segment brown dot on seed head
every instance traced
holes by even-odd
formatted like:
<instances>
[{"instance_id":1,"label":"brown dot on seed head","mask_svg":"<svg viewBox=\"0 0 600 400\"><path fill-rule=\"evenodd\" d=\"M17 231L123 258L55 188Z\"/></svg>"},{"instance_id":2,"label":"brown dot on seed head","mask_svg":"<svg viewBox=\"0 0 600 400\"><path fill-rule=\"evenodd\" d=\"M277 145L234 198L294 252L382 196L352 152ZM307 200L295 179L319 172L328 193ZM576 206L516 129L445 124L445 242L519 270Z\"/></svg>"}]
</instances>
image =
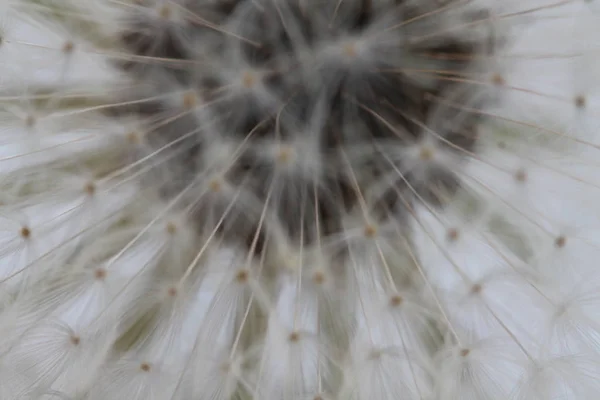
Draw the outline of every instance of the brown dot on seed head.
<instances>
[{"instance_id":1,"label":"brown dot on seed head","mask_svg":"<svg viewBox=\"0 0 600 400\"><path fill-rule=\"evenodd\" d=\"M566 244L567 239L565 236L561 235L555 239L555 247L559 248L563 248Z\"/></svg>"},{"instance_id":2,"label":"brown dot on seed head","mask_svg":"<svg viewBox=\"0 0 600 400\"><path fill-rule=\"evenodd\" d=\"M214 192L219 192L222 188L222 182L218 179L214 179L210 181L209 185L210 189Z\"/></svg>"},{"instance_id":3,"label":"brown dot on seed head","mask_svg":"<svg viewBox=\"0 0 600 400\"><path fill-rule=\"evenodd\" d=\"M73 335L70 338L70 342L74 345L76 346L79 345L81 340L79 336Z\"/></svg>"},{"instance_id":4,"label":"brown dot on seed head","mask_svg":"<svg viewBox=\"0 0 600 400\"><path fill-rule=\"evenodd\" d=\"M382 351L381 350L373 349L369 354L368 359L373 360L379 359L382 355Z\"/></svg>"},{"instance_id":5,"label":"brown dot on seed head","mask_svg":"<svg viewBox=\"0 0 600 400\"><path fill-rule=\"evenodd\" d=\"M504 78L501 74L497 73L493 74L495 75L492 75L491 81L494 85L501 86L505 84L506 82Z\"/></svg>"},{"instance_id":6,"label":"brown dot on seed head","mask_svg":"<svg viewBox=\"0 0 600 400\"><path fill-rule=\"evenodd\" d=\"M239 283L243 283L247 282L248 278L249 278L249 274L247 270L241 270L239 271L238 271L235 277L235 278Z\"/></svg>"},{"instance_id":7,"label":"brown dot on seed head","mask_svg":"<svg viewBox=\"0 0 600 400\"><path fill-rule=\"evenodd\" d=\"M290 342L297 342L300 338L300 336L298 332L291 332L288 338Z\"/></svg>"},{"instance_id":8,"label":"brown dot on seed head","mask_svg":"<svg viewBox=\"0 0 600 400\"><path fill-rule=\"evenodd\" d=\"M189 109L190 109L194 108L197 104L197 98L194 92L188 92L183 95L183 104L184 108Z\"/></svg>"},{"instance_id":9,"label":"brown dot on seed head","mask_svg":"<svg viewBox=\"0 0 600 400\"><path fill-rule=\"evenodd\" d=\"M167 291L168 296L173 297L175 297L178 293L178 289L175 287L169 287Z\"/></svg>"},{"instance_id":10,"label":"brown dot on seed head","mask_svg":"<svg viewBox=\"0 0 600 400\"><path fill-rule=\"evenodd\" d=\"M221 372L225 373L229 373L231 369L231 364L229 362L225 362L221 364L219 368Z\"/></svg>"},{"instance_id":11,"label":"brown dot on seed head","mask_svg":"<svg viewBox=\"0 0 600 400\"><path fill-rule=\"evenodd\" d=\"M498 148L502 149L506 149L507 147L507 146L506 142L502 141L498 141L497 144Z\"/></svg>"},{"instance_id":12,"label":"brown dot on seed head","mask_svg":"<svg viewBox=\"0 0 600 400\"><path fill-rule=\"evenodd\" d=\"M460 355L463 357L465 357L469 355L470 354L470 350L468 349L463 349L460 351Z\"/></svg>"},{"instance_id":13,"label":"brown dot on seed head","mask_svg":"<svg viewBox=\"0 0 600 400\"><path fill-rule=\"evenodd\" d=\"M62 48L62 51L67 54L72 53L74 49L75 45L72 41L68 41L66 42L65 42Z\"/></svg>"},{"instance_id":14,"label":"brown dot on seed head","mask_svg":"<svg viewBox=\"0 0 600 400\"><path fill-rule=\"evenodd\" d=\"M25 126L28 127L32 127L36 124L36 120L37 121L35 117L31 115L28 115L25 119Z\"/></svg>"},{"instance_id":15,"label":"brown dot on seed head","mask_svg":"<svg viewBox=\"0 0 600 400\"><path fill-rule=\"evenodd\" d=\"M434 153L433 149L432 149L429 147L422 147L419 154L419 158L424 161L428 161L432 159L433 159Z\"/></svg>"},{"instance_id":16,"label":"brown dot on seed head","mask_svg":"<svg viewBox=\"0 0 600 400\"><path fill-rule=\"evenodd\" d=\"M94 277L99 280L103 280L107 275L107 273L106 269L102 268L97 268L94 272Z\"/></svg>"},{"instance_id":17,"label":"brown dot on seed head","mask_svg":"<svg viewBox=\"0 0 600 400\"><path fill-rule=\"evenodd\" d=\"M318 271L313 274L313 282L316 284L320 284L324 283L325 279L325 275L323 272L319 271Z\"/></svg>"},{"instance_id":18,"label":"brown dot on seed head","mask_svg":"<svg viewBox=\"0 0 600 400\"><path fill-rule=\"evenodd\" d=\"M565 305L564 303L562 304L558 304L556 308L555 315L557 317L564 315L568 311L568 307L566 303Z\"/></svg>"},{"instance_id":19,"label":"brown dot on seed head","mask_svg":"<svg viewBox=\"0 0 600 400\"><path fill-rule=\"evenodd\" d=\"M368 238L372 238L376 236L377 234L377 227L374 226L370 224L364 228L364 236Z\"/></svg>"},{"instance_id":20,"label":"brown dot on seed head","mask_svg":"<svg viewBox=\"0 0 600 400\"><path fill-rule=\"evenodd\" d=\"M28 239L31 235L31 230L27 227L25 226L21 228L20 233L21 237Z\"/></svg>"},{"instance_id":21,"label":"brown dot on seed head","mask_svg":"<svg viewBox=\"0 0 600 400\"><path fill-rule=\"evenodd\" d=\"M150 371L151 367L151 365L149 363L145 362L141 364L140 365L140 369L145 372L146 372Z\"/></svg>"},{"instance_id":22,"label":"brown dot on seed head","mask_svg":"<svg viewBox=\"0 0 600 400\"><path fill-rule=\"evenodd\" d=\"M166 225L166 229L167 233L171 234L172 235L176 233L177 231L177 226L176 224L172 222L168 222Z\"/></svg>"},{"instance_id":23,"label":"brown dot on seed head","mask_svg":"<svg viewBox=\"0 0 600 400\"><path fill-rule=\"evenodd\" d=\"M130 144L137 144L141 143L141 138L138 132L133 131L128 133L127 132L126 139Z\"/></svg>"},{"instance_id":24,"label":"brown dot on seed head","mask_svg":"<svg viewBox=\"0 0 600 400\"><path fill-rule=\"evenodd\" d=\"M480 284L474 284L471 289L471 293L474 294L479 294L482 290L482 285Z\"/></svg>"},{"instance_id":25,"label":"brown dot on seed head","mask_svg":"<svg viewBox=\"0 0 600 400\"><path fill-rule=\"evenodd\" d=\"M344 43L343 50L344 54L349 57L356 57L357 55L357 51L356 44L354 43L346 43L345 45Z\"/></svg>"},{"instance_id":26,"label":"brown dot on seed head","mask_svg":"<svg viewBox=\"0 0 600 400\"><path fill-rule=\"evenodd\" d=\"M158 14L159 14L160 17L164 19L168 19L171 15L172 10L170 9L172 8L167 5L163 5L159 10Z\"/></svg>"},{"instance_id":27,"label":"brown dot on seed head","mask_svg":"<svg viewBox=\"0 0 600 400\"><path fill-rule=\"evenodd\" d=\"M394 307L397 307L401 305L403 301L403 297L399 295L395 295L391 297L390 301L390 305Z\"/></svg>"},{"instance_id":28,"label":"brown dot on seed head","mask_svg":"<svg viewBox=\"0 0 600 400\"><path fill-rule=\"evenodd\" d=\"M317 395L312 399L315 400L323 400L323 397L321 395Z\"/></svg>"},{"instance_id":29,"label":"brown dot on seed head","mask_svg":"<svg viewBox=\"0 0 600 400\"><path fill-rule=\"evenodd\" d=\"M526 181L527 179L527 173L525 170L521 169L515 173L514 177L517 181L522 183Z\"/></svg>"},{"instance_id":30,"label":"brown dot on seed head","mask_svg":"<svg viewBox=\"0 0 600 400\"><path fill-rule=\"evenodd\" d=\"M293 153L292 149L288 147L282 147L278 152L277 157L277 161L280 163L284 164L289 162L292 157L292 153Z\"/></svg>"},{"instance_id":31,"label":"brown dot on seed head","mask_svg":"<svg viewBox=\"0 0 600 400\"><path fill-rule=\"evenodd\" d=\"M95 194L96 190L96 185L92 182L88 182L84 187L84 192L91 196Z\"/></svg>"},{"instance_id":32,"label":"brown dot on seed head","mask_svg":"<svg viewBox=\"0 0 600 400\"><path fill-rule=\"evenodd\" d=\"M586 97L583 95L579 95L575 97L574 101L577 108L584 108L586 105Z\"/></svg>"},{"instance_id":33,"label":"brown dot on seed head","mask_svg":"<svg viewBox=\"0 0 600 400\"><path fill-rule=\"evenodd\" d=\"M254 87L257 81L257 78L255 74L249 71L245 71L242 75L242 84L244 87L248 89Z\"/></svg>"},{"instance_id":34,"label":"brown dot on seed head","mask_svg":"<svg viewBox=\"0 0 600 400\"><path fill-rule=\"evenodd\" d=\"M453 242L455 242L459 237L459 231L455 228L449 228L447 232L447 237L448 241Z\"/></svg>"}]
</instances>

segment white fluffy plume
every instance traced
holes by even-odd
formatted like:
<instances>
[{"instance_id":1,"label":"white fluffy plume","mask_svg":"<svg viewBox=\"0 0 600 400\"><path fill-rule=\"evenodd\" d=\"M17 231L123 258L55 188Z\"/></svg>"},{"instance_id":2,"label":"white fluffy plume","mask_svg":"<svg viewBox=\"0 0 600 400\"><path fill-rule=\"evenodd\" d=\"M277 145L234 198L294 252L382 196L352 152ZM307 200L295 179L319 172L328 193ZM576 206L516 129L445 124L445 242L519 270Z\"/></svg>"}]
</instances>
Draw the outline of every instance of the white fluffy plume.
<instances>
[{"instance_id":1,"label":"white fluffy plume","mask_svg":"<svg viewBox=\"0 0 600 400\"><path fill-rule=\"evenodd\" d=\"M0 400L594 400L600 395L600 72L600 0L4 0L0 7Z\"/></svg>"}]
</instances>

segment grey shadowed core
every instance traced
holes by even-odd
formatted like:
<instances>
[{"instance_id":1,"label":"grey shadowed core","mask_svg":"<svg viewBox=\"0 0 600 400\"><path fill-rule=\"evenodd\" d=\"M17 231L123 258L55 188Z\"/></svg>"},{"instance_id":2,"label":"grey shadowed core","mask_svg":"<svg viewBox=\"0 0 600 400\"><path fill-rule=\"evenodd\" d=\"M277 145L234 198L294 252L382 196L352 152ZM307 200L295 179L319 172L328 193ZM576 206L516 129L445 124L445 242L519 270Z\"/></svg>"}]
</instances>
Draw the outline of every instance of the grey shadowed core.
<instances>
[{"instance_id":1,"label":"grey shadowed core","mask_svg":"<svg viewBox=\"0 0 600 400\"><path fill-rule=\"evenodd\" d=\"M345 216L364 205L374 222L401 221L414 201L423 201L440 208L459 185L452 171L434 165L426 174L415 174L399 153L433 133L444 139L436 144L460 159L474 149L479 115L461 113L455 105L474 107L484 102L474 85L460 83L461 78L482 69L479 55L494 48L492 30L487 31L485 10L460 15L454 24L479 21L476 33L457 32L443 25L437 14L450 14L460 6L439 1L363 0L228 0L187 1L148 16L142 2L132 10L130 24L121 37L125 48L141 58L120 65L148 87L150 95L178 91L187 93L180 103L159 101L121 111L142 114L148 123L150 151L176 141L156 164L153 179L168 200L200 176L197 193L191 193L187 202L203 233L217 228L224 238L250 244L256 239L255 250L259 255L269 235L287 235L289 240L307 243L342 232ZM209 159L220 148L235 158L223 174ZM148 63L149 57L183 61L179 63ZM275 157L264 157L269 146L281 149ZM175 12L186 22L169 23ZM425 162L431 155L425 149L420 156ZM210 193L199 195L205 186ZM268 199L267 214L262 211Z\"/></svg>"}]
</instances>

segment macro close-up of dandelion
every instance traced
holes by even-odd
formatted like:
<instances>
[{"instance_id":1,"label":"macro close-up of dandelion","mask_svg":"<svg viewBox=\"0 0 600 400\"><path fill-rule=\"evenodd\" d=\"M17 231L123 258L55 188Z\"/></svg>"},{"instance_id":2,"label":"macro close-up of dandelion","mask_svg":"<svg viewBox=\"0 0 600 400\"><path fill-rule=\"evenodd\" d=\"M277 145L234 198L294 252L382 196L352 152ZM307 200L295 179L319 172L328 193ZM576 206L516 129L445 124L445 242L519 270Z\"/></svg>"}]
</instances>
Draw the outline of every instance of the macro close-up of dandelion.
<instances>
[{"instance_id":1,"label":"macro close-up of dandelion","mask_svg":"<svg viewBox=\"0 0 600 400\"><path fill-rule=\"evenodd\" d=\"M0 0L0 400L600 400L600 0Z\"/></svg>"}]
</instances>

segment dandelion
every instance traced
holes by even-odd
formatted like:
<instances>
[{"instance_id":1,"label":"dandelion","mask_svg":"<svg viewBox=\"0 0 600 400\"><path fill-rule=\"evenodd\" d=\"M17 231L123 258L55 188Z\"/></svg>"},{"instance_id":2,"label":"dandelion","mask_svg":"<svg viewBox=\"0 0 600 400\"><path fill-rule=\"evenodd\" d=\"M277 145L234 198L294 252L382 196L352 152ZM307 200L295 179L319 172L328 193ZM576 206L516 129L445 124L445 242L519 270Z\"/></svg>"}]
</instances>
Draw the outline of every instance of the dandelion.
<instances>
[{"instance_id":1,"label":"dandelion","mask_svg":"<svg viewBox=\"0 0 600 400\"><path fill-rule=\"evenodd\" d=\"M231 400L235 399L274 400L594 400L600 392L600 276L596 264L600 250L599 96L600 2L593 0L88 0L4 0L0 10L0 398L10 400Z\"/></svg>"}]
</instances>

